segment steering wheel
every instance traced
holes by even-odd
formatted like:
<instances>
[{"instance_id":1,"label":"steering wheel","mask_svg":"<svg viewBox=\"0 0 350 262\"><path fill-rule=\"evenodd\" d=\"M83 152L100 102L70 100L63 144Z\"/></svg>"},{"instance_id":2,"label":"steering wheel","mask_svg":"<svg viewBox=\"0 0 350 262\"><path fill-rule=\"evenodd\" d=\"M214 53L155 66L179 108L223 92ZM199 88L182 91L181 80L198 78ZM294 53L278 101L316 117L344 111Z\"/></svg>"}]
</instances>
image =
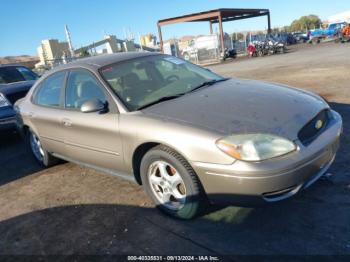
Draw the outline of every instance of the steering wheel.
<instances>
[{"instance_id":1,"label":"steering wheel","mask_svg":"<svg viewBox=\"0 0 350 262\"><path fill-rule=\"evenodd\" d=\"M166 76L166 81L170 83L175 81L180 80L179 76L175 75L171 75L167 77Z\"/></svg>"}]
</instances>

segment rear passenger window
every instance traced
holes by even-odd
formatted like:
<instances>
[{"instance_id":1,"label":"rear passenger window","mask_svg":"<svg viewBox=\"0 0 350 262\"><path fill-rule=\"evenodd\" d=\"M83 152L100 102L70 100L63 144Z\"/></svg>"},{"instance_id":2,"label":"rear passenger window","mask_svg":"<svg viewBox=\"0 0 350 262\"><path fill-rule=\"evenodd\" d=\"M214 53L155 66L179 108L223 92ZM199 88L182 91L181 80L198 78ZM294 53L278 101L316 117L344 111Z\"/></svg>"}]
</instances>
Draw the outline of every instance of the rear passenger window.
<instances>
[{"instance_id":1,"label":"rear passenger window","mask_svg":"<svg viewBox=\"0 0 350 262\"><path fill-rule=\"evenodd\" d=\"M36 93L34 98L34 102L39 105L55 107L59 107L60 105L61 90L64 84L66 72L59 72L50 76L43 82L39 88L38 92Z\"/></svg>"}]
</instances>

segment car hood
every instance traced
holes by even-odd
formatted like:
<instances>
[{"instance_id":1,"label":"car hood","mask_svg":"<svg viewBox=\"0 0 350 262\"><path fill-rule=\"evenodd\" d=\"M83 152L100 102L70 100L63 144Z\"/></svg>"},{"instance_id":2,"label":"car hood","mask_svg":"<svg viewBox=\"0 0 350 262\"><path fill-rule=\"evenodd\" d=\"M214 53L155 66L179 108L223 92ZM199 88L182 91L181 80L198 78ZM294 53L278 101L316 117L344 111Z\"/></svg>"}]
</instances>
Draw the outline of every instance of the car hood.
<instances>
[{"instance_id":1,"label":"car hood","mask_svg":"<svg viewBox=\"0 0 350 262\"><path fill-rule=\"evenodd\" d=\"M0 93L4 94L6 98L10 101L11 104L13 104L19 99L25 96L32 86L33 86L35 82L34 80L32 81L25 81L12 83L6 84L0 84Z\"/></svg>"},{"instance_id":2,"label":"car hood","mask_svg":"<svg viewBox=\"0 0 350 262\"><path fill-rule=\"evenodd\" d=\"M226 135L241 133L266 133L278 135L293 140L297 139L297 135L300 129L322 110L329 107L320 97L309 92L277 84L248 80L240 80L233 79L217 83L211 86L206 87L173 100L163 102L142 110L146 115L159 117L165 119L198 127L217 132L221 134Z\"/></svg>"},{"instance_id":3,"label":"car hood","mask_svg":"<svg viewBox=\"0 0 350 262\"><path fill-rule=\"evenodd\" d=\"M0 93L2 93L5 95L10 95L19 92L27 91L32 87L35 82L35 80L31 80L33 81L24 81L12 83L6 84L0 84Z\"/></svg>"}]
</instances>

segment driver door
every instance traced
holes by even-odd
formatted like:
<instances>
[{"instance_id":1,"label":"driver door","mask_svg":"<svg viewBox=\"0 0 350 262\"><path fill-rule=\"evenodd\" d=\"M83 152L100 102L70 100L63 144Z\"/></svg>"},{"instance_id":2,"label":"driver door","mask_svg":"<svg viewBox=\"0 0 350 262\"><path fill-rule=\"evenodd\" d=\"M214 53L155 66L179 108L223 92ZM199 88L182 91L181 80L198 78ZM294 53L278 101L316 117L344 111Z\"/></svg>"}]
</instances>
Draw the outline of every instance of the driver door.
<instances>
[{"instance_id":1,"label":"driver door","mask_svg":"<svg viewBox=\"0 0 350 262\"><path fill-rule=\"evenodd\" d=\"M64 140L68 157L76 161L102 168L117 171L122 169L123 160L122 155L122 147L119 132L119 114L116 107L112 101L104 87L93 73L85 69L76 69L70 71L67 81L65 93L65 110L62 122L65 128ZM109 105L109 109L105 112L98 112L84 113L79 110L83 102L96 98Z\"/></svg>"}]
</instances>

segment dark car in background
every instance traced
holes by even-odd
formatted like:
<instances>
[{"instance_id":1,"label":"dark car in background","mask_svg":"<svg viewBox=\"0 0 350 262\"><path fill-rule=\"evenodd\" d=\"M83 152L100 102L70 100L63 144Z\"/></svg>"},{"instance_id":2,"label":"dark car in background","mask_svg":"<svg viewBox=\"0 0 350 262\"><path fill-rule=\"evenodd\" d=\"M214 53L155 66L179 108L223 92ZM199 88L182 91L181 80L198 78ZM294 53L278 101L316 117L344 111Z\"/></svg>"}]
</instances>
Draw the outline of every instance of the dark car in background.
<instances>
[{"instance_id":1,"label":"dark car in background","mask_svg":"<svg viewBox=\"0 0 350 262\"><path fill-rule=\"evenodd\" d=\"M309 41L309 36L307 32L296 32L292 33L292 34L298 43L305 43Z\"/></svg>"},{"instance_id":2,"label":"dark car in background","mask_svg":"<svg viewBox=\"0 0 350 262\"><path fill-rule=\"evenodd\" d=\"M38 75L36 74L28 68L21 65L0 65L0 130L9 130L15 128L16 119L15 116L16 114L14 110L12 105L19 99L24 97L37 79L38 79Z\"/></svg>"},{"instance_id":3,"label":"dark car in background","mask_svg":"<svg viewBox=\"0 0 350 262\"><path fill-rule=\"evenodd\" d=\"M275 33L270 35L274 38L274 39L287 45L292 45L297 43L297 41L293 34L285 32L281 32L279 33Z\"/></svg>"}]
</instances>

